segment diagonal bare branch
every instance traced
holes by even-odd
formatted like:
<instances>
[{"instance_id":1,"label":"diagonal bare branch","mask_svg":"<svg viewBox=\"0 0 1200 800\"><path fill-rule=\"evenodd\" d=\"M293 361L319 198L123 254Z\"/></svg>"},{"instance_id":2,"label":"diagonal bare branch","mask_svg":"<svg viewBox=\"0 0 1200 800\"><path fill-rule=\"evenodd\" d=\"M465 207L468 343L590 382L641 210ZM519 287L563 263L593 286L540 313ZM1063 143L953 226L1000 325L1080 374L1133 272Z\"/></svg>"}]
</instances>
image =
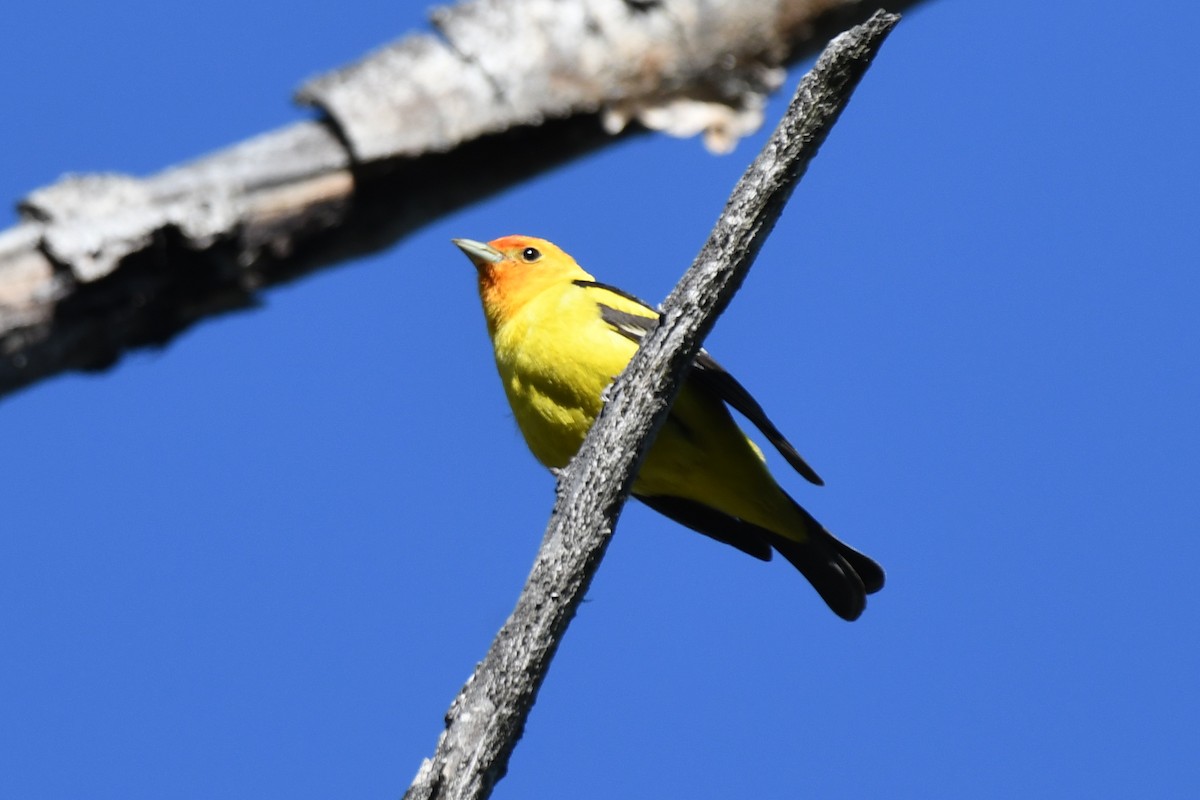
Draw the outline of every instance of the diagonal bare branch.
<instances>
[{"instance_id":1,"label":"diagonal bare branch","mask_svg":"<svg viewBox=\"0 0 1200 800\"><path fill-rule=\"evenodd\" d=\"M697 259L664 303L664 318L611 389L608 401L577 456L559 480L557 500L540 550L515 609L498 634L486 656L452 704L433 758L425 760L405 797L409 800L486 798L504 773L550 662L602 558L640 461L662 422L703 339L740 284L794 188L899 16L877 12L870 20L833 40L799 87L787 113L762 151L741 178Z\"/></svg>"}]
</instances>

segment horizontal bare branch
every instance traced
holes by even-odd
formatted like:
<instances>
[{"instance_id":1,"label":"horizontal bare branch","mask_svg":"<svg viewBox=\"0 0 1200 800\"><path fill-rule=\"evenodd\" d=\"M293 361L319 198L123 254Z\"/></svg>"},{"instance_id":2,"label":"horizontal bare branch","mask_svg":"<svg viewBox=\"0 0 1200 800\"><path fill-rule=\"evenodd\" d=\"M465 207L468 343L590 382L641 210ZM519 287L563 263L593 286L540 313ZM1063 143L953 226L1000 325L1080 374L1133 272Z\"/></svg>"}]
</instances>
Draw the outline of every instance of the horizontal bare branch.
<instances>
[{"instance_id":1,"label":"horizontal bare branch","mask_svg":"<svg viewBox=\"0 0 1200 800\"><path fill-rule=\"evenodd\" d=\"M198 320L253 305L261 289L393 243L407 233L449 212L648 125L680 134L703 132L711 146L724 147L758 122L764 95L779 81L779 67L821 47L830 28L865 18L867 7L854 0L589 0L580 4L544 0L474 0L436 13L437 36L416 34L302 88L300 98L326 112L323 119L296 123L144 179L116 174L73 176L30 194L21 204L21 222L0 234L0 395L68 369L106 369L131 348L162 345Z\"/></svg>"}]
</instances>

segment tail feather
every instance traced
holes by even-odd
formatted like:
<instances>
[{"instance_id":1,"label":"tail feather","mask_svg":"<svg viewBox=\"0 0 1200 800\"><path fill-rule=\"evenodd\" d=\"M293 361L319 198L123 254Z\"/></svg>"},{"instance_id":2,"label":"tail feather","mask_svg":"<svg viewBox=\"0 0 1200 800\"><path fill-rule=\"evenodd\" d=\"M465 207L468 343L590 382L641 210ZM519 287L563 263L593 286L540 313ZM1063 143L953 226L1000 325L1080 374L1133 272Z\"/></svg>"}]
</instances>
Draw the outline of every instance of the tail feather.
<instances>
[{"instance_id":1,"label":"tail feather","mask_svg":"<svg viewBox=\"0 0 1200 800\"><path fill-rule=\"evenodd\" d=\"M804 508L792 500L793 506L804 519L806 523L806 532L813 542L819 542L832 551L859 577L867 594L872 594L881 590L885 582L885 573L881 566L871 558L840 541L830 533Z\"/></svg>"},{"instance_id":2,"label":"tail feather","mask_svg":"<svg viewBox=\"0 0 1200 800\"><path fill-rule=\"evenodd\" d=\"M655 510L690 528L762 560L769 560L773 548L802 573L834 613L850 622L857 619L865 609L866 595L880 590L884 583L884 572L876 562L841 542L828 532L804 509L792 501L805 524L804 540L794 540L718 511L701 503L676 497L634 495Z\"/></svg>"},{"instance_id":3,"label":"tail feather","mask_svg":"<svg viewBox=\"0 0 1200 800\"><path fill-rule=\"evenodd\" d=\"M865 609L867 591L863 580L851 564L827 541L823 541L818 537L810 536L808 540L800 542L771 533L771 544L781 555L802 573L834 613L848 621L856 620Z\"/></svg>"},{"instance_id":4,"label":"tail feather","mask_svg":"<svg viewBox=\"0 0 1200 800\"><path fill-rule=\"evenodd\" d=\"M883 588L885 581L885 573L881 566L871 558L834 538L833 541L841 558L847 562L863 582L864 588L867 594L874 594Z\"/></svg>"}]
</instances>

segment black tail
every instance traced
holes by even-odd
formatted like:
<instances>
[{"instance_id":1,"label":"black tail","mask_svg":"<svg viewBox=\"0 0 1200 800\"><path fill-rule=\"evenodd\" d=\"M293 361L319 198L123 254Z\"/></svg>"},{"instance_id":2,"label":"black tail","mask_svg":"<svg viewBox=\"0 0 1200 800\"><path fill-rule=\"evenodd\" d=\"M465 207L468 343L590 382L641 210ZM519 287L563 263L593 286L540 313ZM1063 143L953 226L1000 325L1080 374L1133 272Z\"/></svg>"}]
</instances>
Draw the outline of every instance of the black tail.
<instances>
[{"instance_id":1,"label":"black tail","mask_svg":"<svg viewBox=\"0 0 1200 800\"><path fill-rule=\"evenodd\" d=\"M806 522L806 541L796 541L722 513L700 503L673 497L634 495L650 507L684 525L763 560L769 560L772 547L801 572L835 613L842 618L851 621L857 619L865 609L866 595L879 591L884 585L884 572L876 562L841 542L828 532L802 506L794 505Z\"/></svg>"},{"instance_id":2,"label":"black tail","mask_svg":"<svg viewBox=\"0 0 1200 800\"><path fill-rule=\"evenodd\" d=\"M772 533L771 545L806 577L834 612L844 619L851 620L857 619L865 608L866 596L882 589L885 581L884 571L875 561L845 544L832 535L801 506L793 500L793 505L806 522L807 539L801 543Z\"/></svg>"},{"instance_id":3,"label":"black tail","mask_svg":"<svg viewBox=\"0 0 1200 800\"><path fill-rule=\"evenodd\" d=\"M808 540L799 542L771 533L771 545L804 575L832 610L843 619L853 621L861 615L866 606L866 595L879 590L883 584L883 571L874 561L843 544L822 528L816 535L810 532Z\"/></svg>"}]
</instances>

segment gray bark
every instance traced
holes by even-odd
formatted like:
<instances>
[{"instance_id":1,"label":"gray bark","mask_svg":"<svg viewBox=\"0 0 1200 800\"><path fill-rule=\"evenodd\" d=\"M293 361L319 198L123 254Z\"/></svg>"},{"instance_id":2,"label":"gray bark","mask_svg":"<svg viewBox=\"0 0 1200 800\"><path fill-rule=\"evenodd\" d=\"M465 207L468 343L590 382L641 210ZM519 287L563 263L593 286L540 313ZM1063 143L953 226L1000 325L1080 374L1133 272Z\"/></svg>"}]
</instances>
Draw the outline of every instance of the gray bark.
<instances>
[{"instance_id":1,"label":"gray bark","mask_svg":"<svg viewBox=\"0 0 1200 800\"><path fill-rule=\"evenodd\" d=\"M698 257L663 305L664 318L610 390L606 404L575 459L559 478L557 501L533 568L516 606L481 663L451 705L433 757L424 761L405 797L409 800L485 798L503 775L552 658L603 556L639 463L662 422L703 339L740 284L793 189L899 16L881 13L831 42L811 72L803 79L783 120L737 186Z\"/></svg>"},{"instance_id":2,"label":"gray bark","mask_svg":"<svg viewBox=\"0 0 1200 800\"><path fill-rule=\"evenodd\" d=\"M0 395L69 369L106 369L132 348L162 345L200 319L253 305L261 289L385 246L429 221L618 138L651 127L682 135L702 132L711 149L724 149L759 122L764 95L781 81L780 67L816 51L832 31L865 18L870 8L854 0L580 0L473 0L435 14L436 35L414 35L303 87L298 98L322 111L322 118L296 123L146 178L115 174L72 176L30 194L20 205L21 221L0 234Z\"/></svg>"}]
</instances>

